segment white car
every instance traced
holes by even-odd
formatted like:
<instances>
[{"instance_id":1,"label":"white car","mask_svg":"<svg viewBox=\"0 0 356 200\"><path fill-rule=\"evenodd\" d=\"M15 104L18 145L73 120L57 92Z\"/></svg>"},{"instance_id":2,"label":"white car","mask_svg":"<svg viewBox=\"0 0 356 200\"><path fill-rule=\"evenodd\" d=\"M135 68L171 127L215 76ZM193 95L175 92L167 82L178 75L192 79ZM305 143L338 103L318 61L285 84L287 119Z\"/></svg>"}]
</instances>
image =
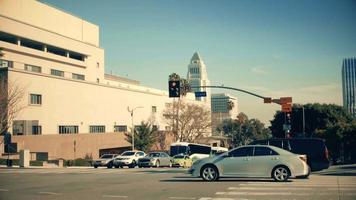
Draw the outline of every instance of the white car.
<instances>
[{"instance_id":1,"label":"white car","mask_svg":"<svg viewBox=\"0 0 356 200\"><path fill-rule=\"evenodd\" d=\"M200 177L206 181L213 181L217 180L221 177L256 177L273 178L277 181L287 181L289 177L296 177L309 176L310 170L306 162L306 155L298 155L276 147L264 145L246 145L248 146L243 146L233 149L226 153L216 156L195 161L189 171L193 175L191 176Z\"/></svg>"},{"instance_id":2,"label":"white car","mask_svg":"<svg viewBox=\"0 0 356 200\"><path fill-rule=\"evenodd\" d=\"M125 151L120 155L116 157L113 161L113 164L115 168L121 167L122 168L124 166L128 166L129 168L133 168L137 165L139 157L140 158L142 158L146 156L146 154L142 151Z\"/></svg>"}]
</instances>

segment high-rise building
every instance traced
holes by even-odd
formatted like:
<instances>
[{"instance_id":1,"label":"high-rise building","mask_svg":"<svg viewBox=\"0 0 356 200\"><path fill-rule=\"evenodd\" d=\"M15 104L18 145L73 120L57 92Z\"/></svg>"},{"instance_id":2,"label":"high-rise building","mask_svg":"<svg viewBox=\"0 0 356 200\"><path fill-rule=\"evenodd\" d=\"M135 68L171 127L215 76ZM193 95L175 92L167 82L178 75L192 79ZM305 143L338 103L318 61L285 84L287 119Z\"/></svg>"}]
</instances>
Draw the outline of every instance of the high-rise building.
<instances>
[{"instance_id":1,"label":"high-rise building","mask_svg":"<svg viewBox=\"0 0 356 200\"><path fill-rule=\"evenodd\" d=\"M208 92L206 97L196 97L196 100L203 101L207 103L209 103L211 94L210 93L210 89L201 87L202 86L209 86L210 82L208 78L206 67L202 59L199 54L195 52L190 61L190 63L188 66L188 70L187 79L192 87L192 91L195 92L204 91Z\"/></svg>"},{"instance_id":2,"label":"high-rise building","mask_svg":"<svg viewBox=\"0 0 356 200\"><path fill-rule=\"evenodd\" d=\"M217 131L217 127L225 120L236 118L238 114L238 103L237 98L230 95L231 94L224 93L220 93L222 94L212 94L211 97L211 111L212 127L212 131L213 135L217 135L221 134Z\"/></svg>"},{"instance_id":3,"label":"high-rise building","mask_svg":"<svg viewBox=\"0 0 356 200\"><path fill-rule=\"evenodd\" d=\"M342 69L342 77L343 97L343 105L348 112L354 117L356 117L356 58L348 58L343 60Z\"/></svg>"}]
</instances>

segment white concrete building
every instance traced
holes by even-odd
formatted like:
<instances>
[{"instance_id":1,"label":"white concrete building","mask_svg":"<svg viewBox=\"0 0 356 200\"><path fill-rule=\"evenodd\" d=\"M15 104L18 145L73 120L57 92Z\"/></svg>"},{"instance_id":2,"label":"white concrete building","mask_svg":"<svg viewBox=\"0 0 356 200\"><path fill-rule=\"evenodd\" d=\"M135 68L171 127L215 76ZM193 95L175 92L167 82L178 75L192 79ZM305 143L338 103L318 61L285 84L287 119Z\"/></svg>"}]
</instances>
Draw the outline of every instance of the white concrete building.
<instances>
[{"instance_id":1,"label":"white concrete building","mask_svg":"<svg viewBox=\"0 0 356 200\"><path fill-rule=\"evenodd\" d=\"M154 124L160 131L167 128L163 120L162 115L165 104L171 102L166 91L141 86L138 81L126 79L118 76L105 74L104 49L100 48L99 39L99 27L89 22L40 2L32 0L0 0L0 45L3 55L0 59L0 78L8 81L8 85L17 84L25 89L25 94L20 104L24 109L16 116L10 129L12 134L17 136L18 150L26 148L50 152L49 157L53 157L71 154L63 150L53 149L44 142L42 149L34 144L38 140L56 140L59 144L62 138L57 135L68 135L65 140L68 144L71 134L84 134L77 140L89 140L94 133L119 133L106 138L104 136L100 137L101 143L82 151L83 155L102 149L109 149L130 145L124 141L122 132L127 132L130 128L132 119L127 107L134 109L133 124L138 126L142 120L154 119ZM27 144L22 138L32 135L52 135L56 137L38 137ZM204 105L206 103L188 99L186 100ZM74 140L74 144L80 145L80 141ZM112 142L116 136L118 142ZM87 142L86 145L92 145Z\"/></svg>"},{"instance_id":2,"label":"white concrete building","mask_svg":"<svg viewBox=\"0 0 356 200\"><path fill-rule=\"evenodd\" d=\"M211 92L210 88L200 88L198 87L205 86L210 86L210 80L209 82L206 66L203 61L201 57L198 53L199 52L195 52L191 59L189 64L188 67L187 79L189 83L190 83L192 87L192 91L195 92L206 91L207 95L206 97L196 97L196 100L206 102L209 106L210 104L210 100Z\"/></svg>"},{"instance_id":3,"label":"white concrete building","mask_svg":"<svg viewBox=\"0 0 356 200\"><path fill-rule=\"evenodd\" d=\"M220 133L216 130L219 125L225 120L230 119L235 119L237 116L239 112L238 106L238 102L237 98L227 93L221 93L219 94L212 94L211 97L211 107L212 131L213 135L220 135ZM232 102L232 104L230 103L228 102Z\"/></svg>"}]
</instances>

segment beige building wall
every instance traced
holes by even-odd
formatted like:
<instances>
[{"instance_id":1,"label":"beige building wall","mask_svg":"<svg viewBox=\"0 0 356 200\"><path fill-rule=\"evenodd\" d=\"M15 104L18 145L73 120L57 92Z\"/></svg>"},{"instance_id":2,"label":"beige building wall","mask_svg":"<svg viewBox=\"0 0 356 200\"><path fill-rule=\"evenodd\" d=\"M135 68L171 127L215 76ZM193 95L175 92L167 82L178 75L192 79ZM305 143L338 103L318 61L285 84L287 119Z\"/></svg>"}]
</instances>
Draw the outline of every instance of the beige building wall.
<instances>
[{"instance_id":1,"label":"beige building wall","mask_svg":"<svg viewBox=\"0 0 356 200\"><path fill-rule=\"evenodd\" d=\"M130 143L126 142L124 133L107 133L103 134L87 134L65 135L39 135L17 136L12 136L12 142L17 144L18 150L23 149L29 149L31 153L48 152L48 160L53 160L61 158L66 160L70 160L80 158L91 157L95 159L99 157L99 150L104 149L111 149L121 147L130 147ZM1 153L4 147L3 146L0 152Z\"/></svg>"},{"instance_id":2,"label":"beige building wall","mask_svg":"<svg viewBox=\"0 0 356 200\"><path fill-rule=\"evenodd\" d=\"M0 0L0 34L10 35L16 39L15 43L0 40L0 47L4 55L0 59L13 64L6 68L10 84L16 84L26 90L20 105L24 107L14 120L38 120L38 125L42 127L42 136L14 136L13 141L18 143L18 151L25 148L33 152L49 152L51 158L71 158L73 141L78 140L77 157L81 157L90 152L97 157L99 149L125 147L130 146L119 133L112 133L115 125L125 125L130 130L132 117L126 108L142 107L134 111L133 124L139 126L141 121L154 120L154 124L158 126L160 130L165 130L166 126L162 113L166 104L172 102L166 91L141 86L138 81L133 81L112 77L105 78L104 50L99 45L99 27L82 19L37 1L29 0ZM63 125L71 125L78 126L80 134L59 135L59 127ZM90 125L98 125L105 126L105 133L96 134L92 133L88 134ZM41 95L42 101L41 105L30 105L30 94ZM195 101L194 95L190 94L184 99L188 102L210 107L206 102ZM30 48L23 45L23 41L33 41L41 44L41 49ZM54 54L48 51L50 47L60 48L66 52L65 56ZM26 70L26 65L31 65L41 67L41 73ZM50 74L52 69L63 71L63 77ZM79 80L73 79L73 74L80 74L85 76L85 80ZM82 55L82 59L74 59L70 57L72 52ZM12 126L9 131L13 133Z\"/></svg>"}]
</instances>

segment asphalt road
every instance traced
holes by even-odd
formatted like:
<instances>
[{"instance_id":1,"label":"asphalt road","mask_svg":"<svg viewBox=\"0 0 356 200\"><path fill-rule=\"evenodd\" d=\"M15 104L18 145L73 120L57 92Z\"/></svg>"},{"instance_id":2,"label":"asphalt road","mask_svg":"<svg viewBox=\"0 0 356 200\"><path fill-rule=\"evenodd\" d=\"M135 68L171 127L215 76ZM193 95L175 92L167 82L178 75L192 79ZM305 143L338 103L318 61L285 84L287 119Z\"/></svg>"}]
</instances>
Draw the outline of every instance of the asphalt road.
<instances>
[{"instance_id":1,"label":"asphalt road","mask_svg":"<svg viewBox=\"0 0 356 200\"><path fill-rule=\"evenodd\" d=\"M230 178L210 183L204 182L199 178L194 178L186 173L186 169L166 168L135 169L77 168L59 168L51 169L35 168L31 169L9 168L0 168L0 200L56 200L70 200L102 199L106 200L115 199L119 200L144 199L189 200L267 200L271 199L296 200L356 200L356 165L346 166L333 167L325 171L312 174L308 179L291 179L291 181L284 183L278 183L274 182L270 179L248 179Z\"/></svg>"}]
</instances>

